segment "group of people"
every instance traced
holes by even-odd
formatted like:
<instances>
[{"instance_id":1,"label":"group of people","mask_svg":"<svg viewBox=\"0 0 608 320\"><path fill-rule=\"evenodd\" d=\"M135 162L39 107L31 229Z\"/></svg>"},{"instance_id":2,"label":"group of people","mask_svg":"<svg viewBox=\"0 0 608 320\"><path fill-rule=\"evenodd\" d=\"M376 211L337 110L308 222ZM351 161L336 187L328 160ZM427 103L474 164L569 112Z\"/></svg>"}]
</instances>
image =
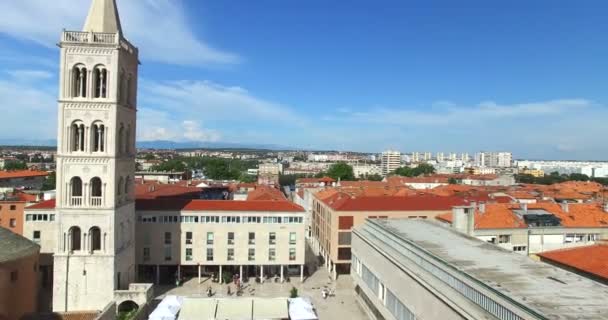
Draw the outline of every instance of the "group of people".
<instances>
[{"instance_id":1,"label":"group of people","mask_svg":"<svg viewBox=\"0 0 608 320\"><path fill-rule=\"evenodd\" d=\"M321 290L321 294L323 298L324 299L325 299L330 296L334 296L336 291L332 290L325 288L324 288Z\"/></svg>"}]
</instances>

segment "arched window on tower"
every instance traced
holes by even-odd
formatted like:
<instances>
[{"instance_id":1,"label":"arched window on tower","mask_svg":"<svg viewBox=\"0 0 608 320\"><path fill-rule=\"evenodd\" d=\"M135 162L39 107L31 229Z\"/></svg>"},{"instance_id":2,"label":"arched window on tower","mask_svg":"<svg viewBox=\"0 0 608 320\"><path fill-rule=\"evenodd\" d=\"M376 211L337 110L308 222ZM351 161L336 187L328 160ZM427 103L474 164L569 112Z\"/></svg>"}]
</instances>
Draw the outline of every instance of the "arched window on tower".
<instances>
[{"instance_id":1,"label":"arched window on tower","mask_svg":"<svg viewBox=\"0 0 608 320\"><path fill-rule=\"evenodd\" d=\"M87 90L86 92L87 84L87 68L82 64L78 64L73 67L72 72L72 97L81 97L83 98L87 96Z\"/></svg>"},{"instance_id":2,"label":"arched window on tower","mask_svg":"<svg viewBox=\"0 0 608 320\"><path fill-rule=\"evenodd\" d=\"M125 131L124 126L121 122L119 129L118 134L117 148L118 146L117 153L118 154L120 154L124 152L124 141Z\"/></svg>"},{"instance_id":3,"label":"arched window on tower","mask_svg":"<svg viewBox=\"0 0 608 320\"><path fill-rule=\"evenodd\" d=\"M83 185L82 181L80 177L73 177L70 181L70 194L69 204L72 206L81 206L82 204L83 192Z\"/></svg>"},{"instance_id":4,"label":"arched window on tower","mask_svg":"<svg viewBox=\"0 0 608 320\"><path fill-rule=\"evenodd\" d=\"M128 74L126 84L126 100L125 104L128 106L132 105L131 104L132 92L132 74Z\"/></svg>"},{"instance_id":5,"label":"arched window on tower","mask_svg":"<svg viewBox=\"0 0 608 320\"><path fill-rule=\"evenodd\" d=\"M68 233L69 249L70 252L76 251L80 251L81 249L81 231L79 227L74 226L69 229Z\"/></svg>"},{"instance_id":6,"label":"arched window on tower","mask_svg":"<svg viewBox=\"0 0 608 320\"><path fill-rule=\"evenodd\" d=\"M84 152L85 148L85 127L83 123L79 121L74 121L70 128L70 150L73 152Z\"/></svg>"},{"instance_id":7,"label":"arched window on tower","mask_svg":"<svg viewBox=\"0 0 608 320\"><path fill-rule=\"evenodd\" d=\"M130 196L132 187L132 181L130 176L127 176L125 180L124 191L125 194L127 198L127 200L130 200Z\"/></svg>"},{"instance_id":8,"label":"arched window on tower","mask_svg":"<svg viewBox=\"0 0 608 320\"><path fill-rule=\"evenodd\" d=\"M91 179L90 184L90 191L91 197L90 202L91 206L101 206L103 202L103 198L102 183L101 179L97 177L95 177Z\"/></svg>"},{"instance_id":9,"label":"arched window on tower","mask_svg":"<svg viewBox=\"0 0 608 320\"><path fill-rule=\"evenodd\" d=\"M92 150L94 152L104 152L105 150L105 125L100 122L96 122L91 126Z\"/></svg>"},{"instance_id":10,"label":"arched window on tower","mask_svg":"<svg viewBox=\"0 0 608 320\"><path fill-rule=\"evenodd\" d=\"M122 194L122 190L124 187L124 181L123 177L120 177L117 186L117 196L121 196Z\"/></svg>"},{"instance_id":11,"label":"arched window on tower","mask_svg":"<svg viewBox=\"0 0 608 320\"><path fill-rule=\"evenodd\" d=\"M124 142L125 152L128 156L131 152L131 128L130 123L127 127Z\"/></svg>"},{"instance_id":12,"label":"arched window on tower","mask_svg":"<svg viewBox=\"0 0 608 320\"><path fill-rule=\"evenodd\" d=\"M104 65L99 65L94 68L93 72L94 98L107 98L107 70Z\"/></svg>"},{"instance_id":13,"label":"arched window on tower","mask_svg":"<svg viewBox=\"0 0 608 320\"><path fill-rule=\"evenodd\" d=\"M101 249L101 233L99 228L97 227L92 227L89 231L90 244L89 246L91 254L95 251L100 251Z\"/></svg>"}]
</instances>

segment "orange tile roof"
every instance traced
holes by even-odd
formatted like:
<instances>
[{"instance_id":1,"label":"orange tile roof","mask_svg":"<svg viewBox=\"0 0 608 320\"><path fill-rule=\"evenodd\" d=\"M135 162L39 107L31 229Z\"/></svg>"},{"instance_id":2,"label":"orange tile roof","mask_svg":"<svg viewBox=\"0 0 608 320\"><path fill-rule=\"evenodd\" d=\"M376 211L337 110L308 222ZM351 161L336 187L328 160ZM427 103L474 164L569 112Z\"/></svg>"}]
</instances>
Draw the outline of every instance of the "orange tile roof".
<instances>
[{"instance_id":1,"label":"orange tile roof","mask_svg":"<svg viewBox=\"0 0 608 320\"><path fill-rule=\"evenodd\" d=\"M512 197L516 199L535 199L538 197L535 195L528 191L510 191L505 194L507 194Z\"/></svg>"},{"instance_id":2,"label":"orange tile roof","mask_svg":"<svg viewBox=\"0 0 608 320\"><path fill-rule=\"evenodd\" d=\"M45 177L49 174L48 173L44 171L24 170L17 170L13 171L0 171L0 180L7 179L21 178L34 177Z\"/></svg>"},{"instance_id":3,"label":"orange tile roof","mask_svg":"<svg viewBox=\"0 0 608 320\"><path fill-rule=\"evenodd\" d=\"M184 186L173 184L147 183L143 184L136 184L135 187L136 198L141 199L168 198L186 198L190 199L195 198L199 198L201 193L204 190L201 188L190 186Z\"/></svg>"},{"instance_id":4,"label":"orange tile roof","mask_svg":"<svg viewBox=\"0 0 608 320\"><path fill-rule=\"evenodd\" d=\"M250 191L247 195L247 200L287 200L283 193L279 190L275 188L267 186L257 186L255 190Z\"/></svg>"},{"instance_id":5,"label":"orange tile roof","mask_svg":"<svg viewBox=\"0 0 608 320\"><path fill-rule=\"evenodd\" d=\"M43 201L33 205L26 207L26 210L45 210L54 209L56 206L56 200L54 199L49 200Z\"/></svg>"},{"instance_id":6,"label":"orange tile roof","mask_svg":"<svg viewBox=\"0 0 608 320\"><path fill-rule=\"evenodd\" d=\"M537 254L542 258L576 270L590 274L608 281L608 245L602 244L596 245L551 251L541 253Z\"/></svg>"},{"instance_id":7,"label":"orange tile roof","mask_svg":"<svg viewBox=\"0 0 608 320\"><path fill-rule=\"evenodd\" d=\"M328 198L322 199L323 202L335 210L340 211L432 211L449 210L454 206L462 205L466 204L466 199L459 197L445 197L430 195L406 196L407 197L397 196L363 196L355 197L342 193L338 193Z\"/></svg>"},{"instance_id":8,"label":"orange tile roof","mask_svg":"<svg viewBox=\"0 0 608 320\"><path fill-rule=\"evenodd\" d=\"M528 209L542 209L554 215L561 220L561 225L566 228L587 227L608 227L608 213L604 212L602 208L599 204L568 204L568 212L563 211L560 204L549 202L539 202L541 203L528 204ZM477 211L475 217L475 229L519 228L526 228L525 223L512 211L521 208L520 204L507 204L497 203L495 204L486 204L486 208L483 214ZM452 213L447 213L437 217L436 219L452 223Z\"/></svg>"},{"instance_id":9,"label":"orange tile roof","mask_svg":"<svg viewBox=\"0 0 608 320\"><path fill-rule=\"evenodd\" d=\"M289 201L260 200L246 201L214 200L171 199L138 199L136 202L136 209L148 211L205 211L247 211L254 212L258 211L267 212L304 212L303 208Z\"/></svg>"}]
</instances>

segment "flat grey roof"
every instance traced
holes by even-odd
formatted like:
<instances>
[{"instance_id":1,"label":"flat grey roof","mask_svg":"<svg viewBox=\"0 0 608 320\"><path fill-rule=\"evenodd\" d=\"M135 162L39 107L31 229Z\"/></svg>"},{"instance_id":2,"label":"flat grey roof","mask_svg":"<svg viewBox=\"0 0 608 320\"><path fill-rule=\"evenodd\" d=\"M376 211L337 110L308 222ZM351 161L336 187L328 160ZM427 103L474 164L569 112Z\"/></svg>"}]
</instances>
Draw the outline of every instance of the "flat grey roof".
<instances>
[{"instance_id":1,"label":"flat grey roof","mask_svg":"<svg viewBox=\"0 0 608 320\"><path fill-rule=\"evenodd\" d=\"M359 229L363 235L377 233L377 226L410 241L410 243L468 275L484 285L509 297L513 300L543 315L549 319L608 319L608 286L593 281L575 274L532 259L526 256L509 251L475 238L469 237L452 229L430 221L413 219L379 219L365 224ZM393 257L398 260L405 257Z\"/></svg>"}]
</instances>

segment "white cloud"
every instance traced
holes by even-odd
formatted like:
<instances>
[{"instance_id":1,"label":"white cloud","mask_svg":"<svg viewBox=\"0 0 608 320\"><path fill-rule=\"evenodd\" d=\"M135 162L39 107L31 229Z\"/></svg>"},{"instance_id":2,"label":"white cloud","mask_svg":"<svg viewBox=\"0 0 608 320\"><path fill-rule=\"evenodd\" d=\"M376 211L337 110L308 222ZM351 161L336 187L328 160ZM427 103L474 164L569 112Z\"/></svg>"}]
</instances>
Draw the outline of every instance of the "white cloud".
<instances>
[{"instance_id":1,"label":"white cloud","mask_svg":"<svg viewBox=\"0 0 608 320\"><path fill-rule=\"evenodd\" d=\"M187 120L183 121L182 125L184 129L184 134L183 132L184 138L192 141L207 142L215 142L220 140L220 133L214 130L203 129L199 123L191 120Z\"/></svg>"},{"instance_id":2,"label":"white cloud","mask_svg":"<svg viewBox=\"0 0 608 320\"><path fill-rule=\"evenodd\" d=\"M55 75L52 73L47 71L39 70L11 70L6 73L11 76L14 80L22 82L32 82L51 79Z\"/></svg>"},{"instance_id":3,"label":"white cloud","mask_svg":"<svg viewBox=\"0 0 608 320\"><path fill-rule=\"evenodd\" d=\"M238 55L220 50L213 47L195 35L187 20L186 12L180 0L125 0L118 2L124 34L137 46L141 49L142 59L172 64L191 65L201 65L232 64L237 63L241 60ZM34 41L48 47L52 46L59 41L60 33L63 28L74 30L81 30L88 12L90 0L21 0L17 1L9 0L0 2L0 32L20 40Z\"/></svg>"},{"instance_id":4,"label":"white cloud","mask_svg":"<svg viewBox=\"0 0 608 320\"><path fill-rule=\"evenodd\" d=\"M262 121L279 125L286 124L290 126L300 126L304 124L305 120L288 107L255 96L239 86L225 86L208 81L188 81L154 82L143 81L141 87L141 104L146 106L180 115L184 119L190 119L203 118L207 121L212 120L240 122Z\"/></svg>"},{"instance_id":5,"label":"white cloud","mask_svg":"<svg viewBox=\"0 0 608 320\"><path fill-rule=\"evenodd\" d=\"M138 140L143 141L163 140L170 141L216 142L220 140L222 136L219 131L211 129L203 128L200 122L192 120L181 120L177 118L173 114L163 111L145 108L140 108L138 115Z\"/></svg>"}]
</instances>

